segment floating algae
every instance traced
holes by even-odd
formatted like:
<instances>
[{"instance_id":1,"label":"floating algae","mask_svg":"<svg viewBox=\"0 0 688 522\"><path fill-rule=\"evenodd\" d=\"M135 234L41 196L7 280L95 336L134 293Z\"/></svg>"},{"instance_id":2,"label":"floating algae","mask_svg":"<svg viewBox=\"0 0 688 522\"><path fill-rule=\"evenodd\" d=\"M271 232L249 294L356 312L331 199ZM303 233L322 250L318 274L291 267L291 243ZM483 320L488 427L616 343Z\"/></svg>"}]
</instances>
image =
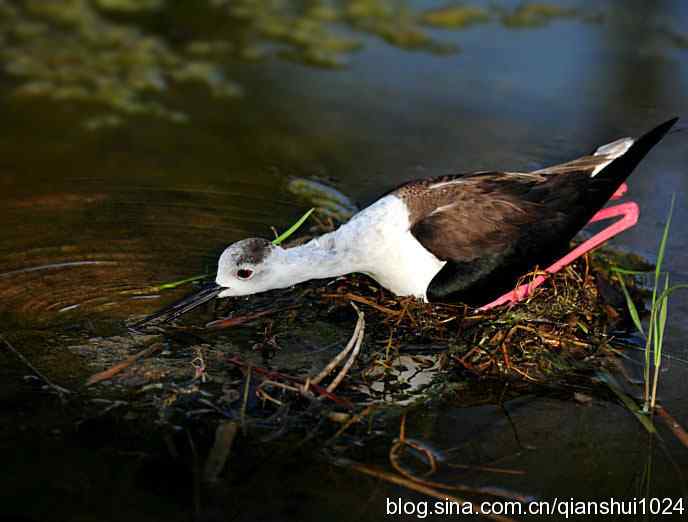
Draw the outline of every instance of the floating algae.
<instances>
[{"instance_id":1,"label":"floating algae","mask_svg":"<svg viewBox=\"0 0 688 522\"><path fill-rule=\"evenodd\" d=\"M454 47L437 41L421 29L418 13L398 3L387 0L355 0L348 2L313 2L305 5L275 2L269 0L257 1L246 0L234 2L215 0L212 5L221 7L231 16L244 22L244 30L249 40L264 39L284 45L276 50L279 56L314 66L326 68L337 68L345 66L347 56L363 47L362 41L351 34L353 31L366 33L377 36L398 47L436 52L449 52Z\"/></svg>"},{"instance_id":2,"label":"floating algae","mask_svg":"<svg viewBox=\"0 0 688 522\"><path fill-rule=\"evenodd\" d=\"M401 48L423 50L442 54L456 52L456 46L446 43L437 42L422 29L420 24L419 15L403 5L395 4L385 0L353 0L348 2L344 10L344 17L352 27L378 36L391 44Z\"/></svg>"},{"instance_id":3,"label":"floating algae","mask_svg":"<svg viewBox=\"0 0 688 522\"><path fill-rule=\"evenodd\" d=\"M526 2L521 4L513 11L506 14L502 17L502 22L506 27L517 28L539 27L547 24L551 21L557 19L575 17L578 13L577 9L565 8L554 4L535 2Z\"/></svg>"},{"instance_id":4,"label":"floating algae","mask_svg":"<svg viewBox=\"0 0 688 522\"><path fill-rule=\"evenodd\" d=\"M430 10L425 12L422 16L422 22L435 27L456 29L490 21L490 13L485 9L481 7L466 5L458 5L456 6L449 6Z\"/></svg>"},{"instance_id":5,"label":"floating algae","mask_svg":"<svg viewBox=\"0 0 688 522\"><path fill-rule=\"evenodd\" d=\"M18 81L14 92L19 96L45 97L61 101L85 103L105 108L104 114L90 116L84 123L88 129L119 125L130 115L148 115L176 122L186 122L189 118L182 108L172 106L162 98L175 84L192 82L204 85L218 98L235 98L242 94L241 86L225 76L223 61L228 55L247 60L261 59L269 54L264 42L279 44L272 52L278 56L318 67L337 68L346 65L345 57L361 47L361 41L350 35L351 29L376 34L393 44L405 47L435 50L443 47L420 30L416 15L387 1L374 0L327 4L317 2L304 8L271 1L203 2L198 5L199 12L218 21L217 27L201 35L200 30L189 29L189 36L179 49L169 43L163 34L155 34L136 24L136 14L184 8L161 0L132 1L128 0L66 0L62 2L45 2L33 0L24 3L0 1L0 56L5 64L4 70ZM127 21L109 19L108 13L128 15ZM239 20L241 31L235 31Z\"/></svg>"},{"instance_id":6,"label":"floating algae","mask_svg":"<svg viewBox=\"0 0 688 522\"><path fill-rule=\"evenodd\" d=\"M96 5L103 9L121 12L136 13L142 11L148 11L161 9L167 0L96 0Z\"/></svg>"},{"instance_id":7,"label":"floating algae","mask_svg":"<svg viewBox=\"0 0 688 522\"><path fill-rule=\"evenodd\" d=\"M113 22L103 15L87 0L66 0L61 2L31 1L20 7L4 2L0 20L0 38L6 42L0 51L5 71L20 81L14 92L19 96L42 96L64 101L85 102L105 107L110 111L85 122L86 127L114 126L122 122L122 115L146 114L177 122L185 122L188 118L183 111L168 106L150 95L163 93L175 82L199 82L207 85L216 97L236 97L242 92L235 83L225 78L220 68L214 64L194 61L174 51L161 38L145 33L136 27ZM145 2L151 8L152 2ZM113 7L112 2L104 2Z\"/></svg>"},{"instance_id":8,"label":"floating algae","mask_svg":"<svg viewBox=\"0 0 688 522\"><path fill-rule=\"evenodd\" d=\"M331 218L339 222L344 222L351 218L359 209L348 197L336 189L320 181L303 178L293 178L288 182L287 189L288 191L306 201L317 209L320 214Z\"/></svg>"}]
</instances>

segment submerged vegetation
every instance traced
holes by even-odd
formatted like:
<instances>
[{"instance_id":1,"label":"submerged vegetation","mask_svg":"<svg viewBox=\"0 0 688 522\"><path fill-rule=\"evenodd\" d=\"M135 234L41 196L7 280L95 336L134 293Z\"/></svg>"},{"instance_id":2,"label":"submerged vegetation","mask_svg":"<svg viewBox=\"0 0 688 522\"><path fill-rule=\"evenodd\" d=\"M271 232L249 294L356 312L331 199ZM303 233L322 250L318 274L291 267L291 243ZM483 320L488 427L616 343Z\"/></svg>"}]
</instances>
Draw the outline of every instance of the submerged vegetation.
<instances>
[{"instance_id":1,"label":"submerged vegetation","mask_svg":"<svg viewBox=\"0 0 688 522\"><path fill-rule=\"evenodd\" d=\"M16 96L25 97L42 96L69 103L83 103L95 108L106 107L110 112L89 115L83 123L89 128L118 125L124 116L142 114L155 116L178 122L186 121L187 114L164 103L161 97L174 82L202 82L218 97L237 97L241 91L238 85L225 77L218 65L193 59L174 50L163 39L147 33L134 25L113 22L89 0L66 0L62 2L1 2L0 39L3 43L0 54L5 65L4 70L19 81L14 91ZM109 2L96 3L108 6Z\"/></svg>"}]
</instances>

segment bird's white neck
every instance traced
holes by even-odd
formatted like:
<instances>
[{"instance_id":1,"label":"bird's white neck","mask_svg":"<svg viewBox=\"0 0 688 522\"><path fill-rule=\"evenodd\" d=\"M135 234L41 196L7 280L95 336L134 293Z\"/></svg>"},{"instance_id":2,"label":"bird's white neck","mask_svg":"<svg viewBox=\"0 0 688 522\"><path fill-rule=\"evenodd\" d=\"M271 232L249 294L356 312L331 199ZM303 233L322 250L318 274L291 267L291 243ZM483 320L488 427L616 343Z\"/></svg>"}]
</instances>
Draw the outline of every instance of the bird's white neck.
<instances>
[{"instance_id":1,"label":"bird's white neck","mask_svg":"<svg viewBox=\"0 0 688 522\"><path fill-rule=\"evenodd\" d=\"M283 271L283 277L288 278L290 285L313 279L322 279L340 276L361 270L360 263L357 263L352 251L348 246L337 229L337 231L315 238L304 244L293 248L285 249L280 252L280 265Z\"/></svg>"},{"instance_id":2,"label":"bird's white neck","mask_svg":"<svg viewBox=\"0 0 688 522\"><path fill-rule=\"evenodd\" d=\"M290 286L307 280L331 278L355 272L364 273L372 277L381 285L398 295L411 295L425 299L428 284L445 264L424 248L409 231L408 209L400 199L392 194L382 198L356 215L348 222L335 231L316 238L301 246L288 249L279 249L276 253L280 258L275 260L280 269L271 285L272 288Z\"/></svg>"}]
</instances>

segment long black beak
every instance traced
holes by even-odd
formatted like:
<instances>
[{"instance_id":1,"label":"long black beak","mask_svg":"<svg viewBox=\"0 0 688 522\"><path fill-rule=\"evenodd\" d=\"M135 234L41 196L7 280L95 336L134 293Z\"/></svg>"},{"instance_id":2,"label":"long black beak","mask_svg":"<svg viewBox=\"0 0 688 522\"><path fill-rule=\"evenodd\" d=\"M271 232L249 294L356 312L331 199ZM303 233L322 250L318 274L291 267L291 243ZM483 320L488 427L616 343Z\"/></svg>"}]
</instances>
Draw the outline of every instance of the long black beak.
<instances>
[{"instance_id":1,"label":"long black beak","mask_svg":"<svg viewBox=\"0 0 688 522\"><path fill-rule=\"evenodd\" d=\"M135 329L139 327L144 326L155 321L160 321L164 323L171 321L183 315L205 303L215 298L224 288L213 282L206 285L196 292L185 297L146 317L131 327Z\"/></svg>"}]
</instances>

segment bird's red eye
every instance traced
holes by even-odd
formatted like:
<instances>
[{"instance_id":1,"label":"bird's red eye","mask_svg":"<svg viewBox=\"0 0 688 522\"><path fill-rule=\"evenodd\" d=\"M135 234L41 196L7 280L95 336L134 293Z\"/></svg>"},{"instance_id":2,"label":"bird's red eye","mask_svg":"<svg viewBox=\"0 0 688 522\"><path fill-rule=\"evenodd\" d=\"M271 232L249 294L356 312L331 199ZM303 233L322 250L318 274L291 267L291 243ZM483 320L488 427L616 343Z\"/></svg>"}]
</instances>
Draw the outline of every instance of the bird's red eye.
<instances>
[{"instance_id":1,"label":"bird's red eye","mask_svg":"<svg viewBox=\"0 0 688 522\"><path fill-rule=\"evenodd\" d=\"M241 269L237 271L237 277L240 279L246 279L250 278L253 274L253 271L249 269Z\"/></svg>"}]
</instances>

